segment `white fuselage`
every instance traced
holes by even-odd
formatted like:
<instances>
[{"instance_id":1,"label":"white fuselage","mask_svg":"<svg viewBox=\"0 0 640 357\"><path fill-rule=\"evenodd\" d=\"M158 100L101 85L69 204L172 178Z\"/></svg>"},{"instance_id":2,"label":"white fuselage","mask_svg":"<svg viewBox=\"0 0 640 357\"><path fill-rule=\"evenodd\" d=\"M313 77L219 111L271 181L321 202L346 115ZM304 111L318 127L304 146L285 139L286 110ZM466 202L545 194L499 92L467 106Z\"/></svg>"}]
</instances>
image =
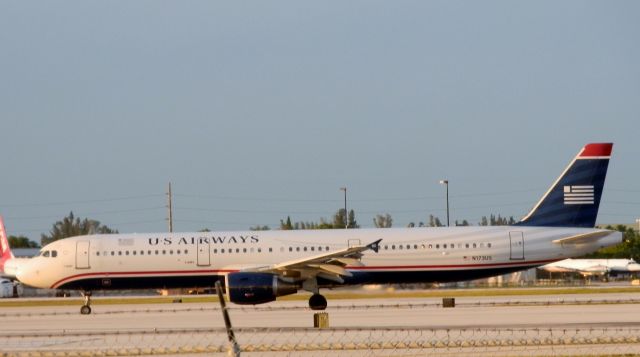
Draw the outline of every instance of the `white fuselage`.
<instances>
[{"instance_id":1,"label":"white fuselage","mask_svg":"<svg viewBox=\"0 0 640 357\"><path fill-rule=\"evenodd\" d=\"M211 286L218 279L228 273L269 266L282 262L323 254L350 246L367 244L382 238L378 252L366 251L360 262L345 268L354 275L346 279L344 284L458 281L485 277L547 264L551 262L591 252L601 247L617 244L621 241L621 233L611 231L604 237L592 242L576 244L559 244L551 241L599 230L582 228L527 227L517 226L495 226L491 227L414 228L272 231L124 234L81 236L59 240L43 247L39 256L26 260L12 259L6 263L5 270L12 272L21 282L35 287L85 290ZM324 281L324 285L341 285Z\"/></svg>"}]
</instances>

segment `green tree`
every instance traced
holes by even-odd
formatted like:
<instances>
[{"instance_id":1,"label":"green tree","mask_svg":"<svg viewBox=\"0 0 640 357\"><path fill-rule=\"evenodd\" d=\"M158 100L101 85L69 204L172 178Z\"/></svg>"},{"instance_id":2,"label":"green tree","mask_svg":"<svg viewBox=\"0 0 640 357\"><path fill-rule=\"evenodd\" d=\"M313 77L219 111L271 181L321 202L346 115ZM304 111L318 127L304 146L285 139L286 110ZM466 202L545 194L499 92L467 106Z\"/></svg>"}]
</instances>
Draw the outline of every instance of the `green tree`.
<instances>
[{"instance_id":1,"label":"green tree","mask_svg":"<svg viewBox=\"0 0 640 357\"><path fill-rule=\"evenodd\" d=\"M390 214L387 213L383 215L379 214L374 218L373 219L374 226L377 228L388 228L392 227L392 222L393 222L392 218Z\"/></svg>"},{"instance_id":2,"label":"green tree","mask_svg":"<svg viewBox=\"0 0 640 357\"><path fill-rule=\"evenodd\" d=\"M104 225L101 225L99 221L86 218L82 220L78 217L75 217L71 211L70 214L54 224L48 235L44 234L41 235L41 243L43 246L57 240L69 237L84 235L103 234L108 234L117 233L119 232Z\"/></svg>"},{"instance_id":3,"label":"green tree","mask_svg":"<svg viewBox=\"0 0 640 357\"><path fill-rule=\"evenodd\" d=\"M12 248L39 248L39 245L35 242L30 240L25 236L20 235L22 236L9 236L8 239L9 246Z\"/></svg>"},{"instance_id":4,"label":"green tree","mask_svg":"<svg viewBox=\"0 0 640 357\"><path fill-rule=\"evenodd\" d=\"M266 225L256 225L258 226L250 227L250 230L255 231L263 231L270 230L270 227Z\"/></svg>"},{"instance_id":5,"label":"green tree","mask_svg":"<svg viewBox=\"0 0 640 357\"><path fill-rule=\"evenodd\" d=\"M293 230L294 228L292 224L290 216L288 216L285 223L283 220L280 220L280 229L283 230Z\"/></svg>"},{"instance_id":6,"label":"green tree","mask_svg":"<svg viewBox=\"0 0 640 357\"><path fill-rule=\"evenodd\" d=\"M348 219L349 221L348 228L352 229L359 228L360 228L355 218L355 214L354 210L350 210L349 212ZM336 228L338 228L337 226Z\"/></svg>"},{"instance_id":7,"label":"green tree","mask_svg":"<svg viewBox=\"0 0 640 357\"><path fill-rule=\"evenodd\" d=\"M605 228L611 230L616 230L623 233L623 238L621 243L615 246L603 248L593 253L586 255L585 258L594 258L609 259L616 258L633 259L637 261L640 259L640 234L632 228L622 225L618 225L614 227L608 226Z\"/></svg>"},{"instance_id":8,"label":"green tree","mask_svg":"<svg viewBox=\"0 0 640 357\"><path fill-rule=\"evenodd\" d=\"M332 226L337 229L346 227L346 221L347 223L346 217L345 210L341 208L334 214Z\"/></svg>"},{"instance_id":9,"label":"green tree","mask_svg":"<svg viewBox=\"0 0 640 357\"><path fill-rule=\"evenodd\" d=\"M481 226L499 226L512 225L516 223L516 221L513 216L510 216L509 218L499 215L490 214L489 219L485 216L483 216L480 223L478 224Z\"/></svg>"},{"instance_id":10,"label":"green tree","mask_svg":"<svg viewBox=\"0 0 640 357\"><path fill-rule=\"evenodd\" d=\"M442 227L443 225L439 219L439 218L432 215L430 215L429 218L429 227Z\"/></svg>"}]
</instances>

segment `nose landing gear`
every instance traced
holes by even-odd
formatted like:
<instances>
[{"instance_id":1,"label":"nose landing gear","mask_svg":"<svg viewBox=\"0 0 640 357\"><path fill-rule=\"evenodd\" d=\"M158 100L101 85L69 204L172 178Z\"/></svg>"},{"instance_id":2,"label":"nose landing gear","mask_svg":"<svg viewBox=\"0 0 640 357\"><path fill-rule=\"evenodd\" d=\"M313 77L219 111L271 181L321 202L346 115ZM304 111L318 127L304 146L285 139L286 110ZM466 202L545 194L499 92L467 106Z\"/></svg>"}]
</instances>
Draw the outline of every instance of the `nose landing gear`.
<instances>
[{"instance_id":1,"label":"nose landing gear","mask_svg":"<svg viewBox=\"0 0 640 357\"><path fill-rule=\"evenodd\" d=\"M81 306L80 312L82 315L86 315L91 314L92 310L90 306L91 302L91 292L83 292L82 294L84 298L84 302L82 308Z\"/></svg>"}]
</instances>

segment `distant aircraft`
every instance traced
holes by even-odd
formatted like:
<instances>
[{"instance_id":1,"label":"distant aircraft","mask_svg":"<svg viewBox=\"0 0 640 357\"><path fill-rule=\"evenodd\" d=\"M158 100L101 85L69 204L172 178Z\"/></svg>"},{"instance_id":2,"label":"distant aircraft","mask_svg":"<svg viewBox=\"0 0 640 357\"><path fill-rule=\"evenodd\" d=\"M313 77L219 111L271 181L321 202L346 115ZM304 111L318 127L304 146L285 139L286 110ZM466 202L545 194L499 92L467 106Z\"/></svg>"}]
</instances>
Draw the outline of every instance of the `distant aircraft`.
<instances>
[{"instance_id":1,"label":"distant aircraft","mask_svg":"<svg viewBox=\"0 0 640 357\"><path fill-rule=\"evenodd\" d=\"M0 269L4 266L4 274L32 287L78 290L85 296L81 314L90 314L91 292L98 290L209 287L219 280L223 283L229 300L237 304L259 304L273 301L279 296L294 294L301 290L313 292L308 305L315 310L325 310L327 302L320 289L362 284L384 284L462 281L494 276L535 267L570 257L582 255L621 242L621 232L594 228L612 148L612 143L586 145L528 214L514 226L501 226L320 230L119 234L82 236L58 240L43 247L38 257L25 260L14 260L7 243L4 226L0 226L1 240Z\"/></svg>"},{"instance_id":2,"label":"distant aircraft","mask_svg":"<svg viewBox=\"0 0 640 357\"><path fill-rule=\"evenodd\" d=\"M550 272L573 273L579 273L584 276L603 275L622 273L632 273L640 271L640 264L636 263L633 259L567 259L541 266L538 269Z\"/></svg>"}]
</instances>

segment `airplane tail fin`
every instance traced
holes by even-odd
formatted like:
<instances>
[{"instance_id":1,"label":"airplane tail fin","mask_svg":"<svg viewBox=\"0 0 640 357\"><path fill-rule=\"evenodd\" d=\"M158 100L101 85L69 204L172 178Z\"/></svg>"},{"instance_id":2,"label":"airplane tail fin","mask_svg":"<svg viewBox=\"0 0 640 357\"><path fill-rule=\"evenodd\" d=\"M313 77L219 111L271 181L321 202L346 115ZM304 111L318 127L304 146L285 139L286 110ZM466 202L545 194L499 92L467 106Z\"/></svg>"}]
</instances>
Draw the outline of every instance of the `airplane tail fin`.
<instances>
[{"instance_id":1,"label":"airplane tail fin","mask_svg":"<svg viewBox=\"0 0 640 357\"><path fill-rule=\"evenodd\" d=\"M585 145L582 149L536 205L517 225L524 226L578 227L593 228L595 224L613 144L609 143L593 143Z\"/></svg>"},{"instance_id":2,"label":"airplane tail fin","mask_svg":"<svg viewBox=\"0 0 640 357\"><path fill-rule=\"evenodd\" d=\"M2 216L0 216L0 272L4 272L4 266L5 262L9 260L14 258L13 254L11 251L6 233Z\"/></svg>"}]
</instances>

